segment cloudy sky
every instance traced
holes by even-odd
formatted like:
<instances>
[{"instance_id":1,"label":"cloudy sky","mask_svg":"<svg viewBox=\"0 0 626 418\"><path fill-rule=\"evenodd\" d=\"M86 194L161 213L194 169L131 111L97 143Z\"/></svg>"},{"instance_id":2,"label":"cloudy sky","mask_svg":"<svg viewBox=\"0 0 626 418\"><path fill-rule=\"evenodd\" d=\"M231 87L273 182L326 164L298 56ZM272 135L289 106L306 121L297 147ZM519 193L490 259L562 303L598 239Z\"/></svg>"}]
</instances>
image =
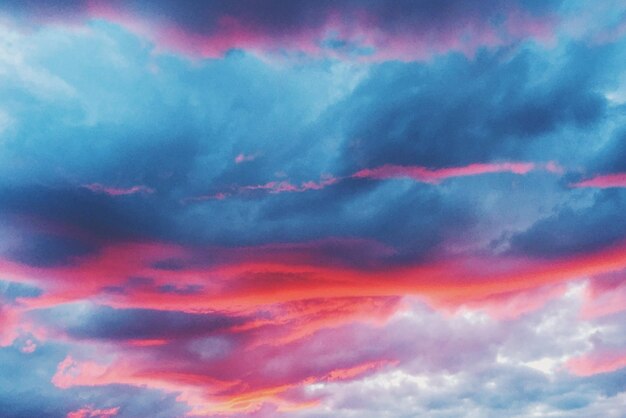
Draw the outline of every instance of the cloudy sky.
<instances>
[{"instance_id":1,"label":"cloudy sky","mask_svg":"<svg viewBox=\"0 0 626 418\"><path fill-rule=\"evenodd\" d=\"M178 0L4 0L0 2L0 409L2 417L119 418L149 417L276 418L550 417L623 418L626 392L626 2L622 0Z\"/></svg>"}]
</instances>

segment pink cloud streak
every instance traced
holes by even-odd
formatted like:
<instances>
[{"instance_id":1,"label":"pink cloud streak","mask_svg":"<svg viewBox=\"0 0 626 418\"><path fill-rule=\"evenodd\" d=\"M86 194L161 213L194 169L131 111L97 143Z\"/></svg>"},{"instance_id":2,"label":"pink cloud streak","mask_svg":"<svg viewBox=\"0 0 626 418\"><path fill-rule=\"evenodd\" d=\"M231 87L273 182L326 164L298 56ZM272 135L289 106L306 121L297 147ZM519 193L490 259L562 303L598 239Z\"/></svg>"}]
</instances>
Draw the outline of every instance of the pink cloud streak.
<instances>
[{"instance_id":1,"label":"pink cloud streak","mask_svg":"<svg viewBox=\"0 0 626 418\"><path fill-rule=\"evenodd\" d=\"M365 178L382 180L391 179L406 178L421 182L435 184L447 179L459 177L463 177L494 173L509 172L514 174L523 175L537 168L534 163L520 162L508 162L504 163L478 163L465 166L436 169L431 169L420 166L408 166L386 165L372 169L363 169L352 175L353 178Z\"/></svg>"},{"instance_id":2,"label":"pink cloud streak","mask_svg":"<svg viewBox=\"0 0 626 418\"><path fill-rule=\"evenodd\" d=\"M298 186L286 181L273 181L263 184L257 185L243 186L238 188L239 191L244 191L265 190L273 194L287 192L304 192L310 190L320 190L328 186L335 184L341 180L335 177L328 176L319 181L307 181L302 183Z\"/></svg>"},{"instance_id":3,"label":"pink cloud streak","mask_svg":"<svg viewBox=\"0 0 626 418\"><path fill-rule=\"evenodd\" d=\"M106 194L110 196L119 196L130 195L139 193L144 194L149 194L154 193L154 189L141 185L136 185L131 187L125 188L112 187L103 185L98 183L92 183L81 186L95 193L101 193Z\"/></svg>"},{"instance_id":4,"label":"pink cloud streak","mask_svg":"<svg viewBox=\"0 0 626 418\"><path fill-rule=\"evenodd\" d=\"M601 175L585 180L573 184L570 186L577 188L599 188L603 189L608 188L626 188L626 173L614 173L616 174Z\"/></svg>"},{"instance_id":5,"label":"pink cloud streak","mask_svg":"<svg viewBox=\"0 0 626 418\"><path fill-rule=\"evenodd\" d=\"M589 376L597 374L611 372L626 367L626 352L620 351L599 351L571 359L566 364L567 368L573 373L579 376Z\"/></svg>"},{"instance_id":6,"label":"pink cloud streak","mask_svg":"<svg viewBox=\"0 0 626 418\"><path fill-rule=\"evenodd\" d=\"M240 164L242 163L254 161L257 157L257 155L255 154L247 154L241 153L236 156L234 160L236 164Z\"/></svg>"},{"instance_id":7,"label":"pink cloud streak","mask_svg":"<svg viewBox=\"0 0 626 418\"><path fill-rule=\"evenodd\" d=\"M69 412L65 418L110 418L116 416L118 413L120 408L119 407L104 409L95 409L90 406L71 412Z\"/></svg>"},{"instance_id":8,"label":"pink cloud streak","mask_svg":"<svg viewBox=\"0 0 626 418\"><path fill-rule=\"evenodd\" d=\"M345 177L337 177L330 175L324 175L320 181L306 181L298 185L286 180L280 181L272 181L262 184L238 186L231 192L222 191L217 193L187 198L183 202L214 200L223 200L229 197L247 192L262 191L272 194L300 192L323 189L336 184L348 178L359 179L384 180L399 179L411 179L418 182L436 184L449 179L499 173L510 173L518 175L524 175L535 170L543 170L555 174L562 174L565 170L558 164L552 161L543 164L528 162L478 163L462 166L437 169L431 169L421 166L384 165L376 168L367 168Z\"/></svg>"}]
</instances>

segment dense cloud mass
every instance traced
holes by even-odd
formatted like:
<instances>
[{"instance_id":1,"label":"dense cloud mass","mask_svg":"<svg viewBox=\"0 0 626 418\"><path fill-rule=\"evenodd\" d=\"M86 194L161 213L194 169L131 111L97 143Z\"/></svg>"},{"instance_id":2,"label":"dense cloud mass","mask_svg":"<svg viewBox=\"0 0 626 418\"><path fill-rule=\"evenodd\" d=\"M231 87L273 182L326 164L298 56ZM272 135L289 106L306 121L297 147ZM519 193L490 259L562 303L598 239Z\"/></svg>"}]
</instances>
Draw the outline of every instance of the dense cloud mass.
<instances>
[{"instance_id":1,"label":"dense cloud mass","mask_svg":"<svg viewBox=\"0 0 626 418\"><path fill-rule=\"evenodd\" d=\"M0 6L0 365L0 415L8 417L316 417L622 417L626 394L626 207L626 5L621 1L430 1L326 0L74 1L4 1Z\"/></svg>"}]
</instances>

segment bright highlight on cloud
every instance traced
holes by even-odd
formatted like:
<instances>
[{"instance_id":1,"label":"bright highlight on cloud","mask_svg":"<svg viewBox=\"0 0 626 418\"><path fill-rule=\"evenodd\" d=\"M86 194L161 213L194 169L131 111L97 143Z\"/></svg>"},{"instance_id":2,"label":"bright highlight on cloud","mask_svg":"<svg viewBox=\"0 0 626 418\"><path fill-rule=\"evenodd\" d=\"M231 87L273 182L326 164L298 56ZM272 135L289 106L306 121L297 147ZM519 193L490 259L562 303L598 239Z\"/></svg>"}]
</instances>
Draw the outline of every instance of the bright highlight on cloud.
<instances>
[{"instance_id":1,"label":"bright highlight on cloud","mask_svg":"<svg viewBox=\"0 0 626 418\"><path fill-rule=\"evenodd\" d=\"M561 1L332 1L236 0L203 2L66 0L57 2L4 1L0 6L0 416L13 418L39 416L69 418L198 417L326 418L373 417L622 417L626 394L626 141L623 106L618 94L625 78L624 5Z\"/></svg>"}]
</instances>

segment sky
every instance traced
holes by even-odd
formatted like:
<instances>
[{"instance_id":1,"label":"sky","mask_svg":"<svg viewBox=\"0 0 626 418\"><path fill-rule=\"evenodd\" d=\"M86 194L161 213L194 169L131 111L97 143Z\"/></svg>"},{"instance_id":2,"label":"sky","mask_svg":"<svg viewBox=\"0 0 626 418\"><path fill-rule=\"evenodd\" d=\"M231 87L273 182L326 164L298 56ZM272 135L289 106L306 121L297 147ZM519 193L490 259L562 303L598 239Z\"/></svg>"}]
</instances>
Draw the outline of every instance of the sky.
<instances>
[{"instance_id":1,"label":"sky","mask_svg":"<svg viewBox=\"0 0 626 418\"><path fill-rule=\"evenodd\" d=\"M209 0L55 0L0 1L0 416L7 418L45 417L73 418L194 417L217 418L483 418L546 417L624 418L626 401L626 32L626 2L622 0Z\"/></svg>"}]
</instances>

